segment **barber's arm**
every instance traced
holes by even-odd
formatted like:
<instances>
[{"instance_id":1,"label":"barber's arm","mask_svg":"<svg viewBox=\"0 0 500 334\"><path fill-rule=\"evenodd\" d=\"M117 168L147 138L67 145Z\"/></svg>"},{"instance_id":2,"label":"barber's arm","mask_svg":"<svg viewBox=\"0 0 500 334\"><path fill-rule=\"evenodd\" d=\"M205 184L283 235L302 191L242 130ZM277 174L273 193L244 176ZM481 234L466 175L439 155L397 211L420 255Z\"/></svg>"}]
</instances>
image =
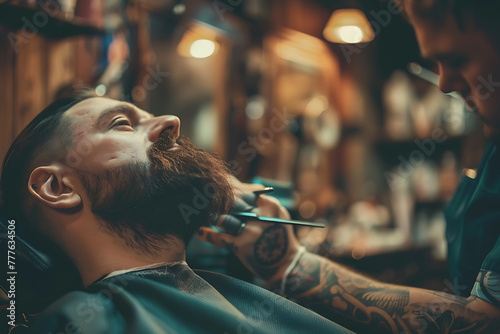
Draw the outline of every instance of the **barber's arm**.
<instances>
[{"instance_id":1,"label":"barber's arm","mask_svg":"<svg viewBox=\"0 0 500 334\"><path fill-rule=\"evenodd\" d=\"M283 287L285 296L313 309L324 316L357 330L370 328L371 332L395 333L500 333L500 309L487 301L472 296L465 298L438 292L416 288L399 286L379 282L356 273L328 259L306 252L301 255L299 251L300 246L290 226L250 221L239 236L216 232L208 228L202 228L199 235L202 240L232 250L246 267L278 290ZM289 214L275 199L261 195L257 202L260 215L289 218ZM283 285L281 279L289 269Z\"/></svg>"},{"instance_id":2,"label":"barber's arm","mask_svg":"<svg viewBox=\"0 0 500 334\"><path fill-rule=\"evenodd\" d=\"M250 221L245 227L242 233L236 236L228 233L219 233L207 227L201 227L197 235L200 239L219 247L227 249L234 253L249 270L255 275L271 283L276 282L281 279L288 266L293 260L296 255L300 245L293 232L293 228L289 225L274 224L255 221ZM258 214L262 216L278 217L289 219L289 213L279 204L278 200L268 196L260 195L256 202L258 210ZM222 222L224 218L222 218L216 223L219 228L224 229Z\"/></svg>"},{"instance_id":3,"label":"barber's arm","mask_svg":"<svg viewBox=\"0 0 500 334\"><path fill-rule=\"evenodd\" d=\"M311 253L305 253L301 258L288 277L285 292L288 297L296 300L303 305L307 305L321 314L333 320L344 317L355 322L361 323L385 333L452 333L456 332L473 333L500 333L500 309L492 304L476 297L463 298L449 294L416 288L381 283L354 272L327 259Z\"/></svg>"}]
</instances>

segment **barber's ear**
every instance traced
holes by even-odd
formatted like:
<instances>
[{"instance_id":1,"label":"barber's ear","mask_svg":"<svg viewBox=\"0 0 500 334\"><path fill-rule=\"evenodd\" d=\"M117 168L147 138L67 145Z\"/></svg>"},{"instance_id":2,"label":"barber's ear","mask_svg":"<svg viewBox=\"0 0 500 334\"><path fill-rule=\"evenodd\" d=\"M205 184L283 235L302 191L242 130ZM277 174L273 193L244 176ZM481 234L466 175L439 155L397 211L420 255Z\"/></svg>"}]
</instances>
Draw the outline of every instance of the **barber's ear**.
<instances>
[{"instance_id":1,"label":"barber's ear","mask_svg":"<svg viewBox=\"0 0 500 334\"><path fill-rule=\"evenodd\" d=\"M65 168L59 165L39 166L31 173L28 184L29 192L36 198L46 205L55 209L70 209L79 205L82 201L81 197L76 190L69 176L65 172Z\"/></svg>"}]
</instances>

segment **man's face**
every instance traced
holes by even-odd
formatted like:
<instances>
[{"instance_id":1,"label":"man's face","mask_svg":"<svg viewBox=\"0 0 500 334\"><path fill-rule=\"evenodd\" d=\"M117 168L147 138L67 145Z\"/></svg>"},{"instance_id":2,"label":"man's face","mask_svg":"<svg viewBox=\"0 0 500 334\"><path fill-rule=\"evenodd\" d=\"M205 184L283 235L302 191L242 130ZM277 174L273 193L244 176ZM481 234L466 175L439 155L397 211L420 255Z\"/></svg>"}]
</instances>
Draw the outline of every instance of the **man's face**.
<instances>
[{"instance_id":1,"label":"man's face","mask_svg":"<svg viewBox=\"0 0 500 334\"><path fill-rule=\"evenodd\" d=\"M73 148L68 153L66 161L70 166L74 165L83 170L87 169L96 172L134 162L148 162L147 150L158 138L163 130L169 128L176 139L180 136L180 121L177 117L170 115L156 117L128 103L105 98L90 98L79 103L68 110L63 116L71 120L73 136Z\"/></svg>"},{"instance_id":2,"label":"man's face","mask_svg":"<svg viewBox=\"0 0 500 334\"><path fill-rule=\"evenodd\" d=\"M472 17L466 17L465 21L466 25L464 31L460 30L453 15L449 12L443 20L442 25L436 26L417 18L413 18L412 23L414 27L419 45L423 56L436 61L438 65L440 78L439 89L445 93L456 91L463 97L470 108L477 112L484 124L485 135L495 143L500 145L500 55L495 45L477 25Z\"/></svg>"},{"instance_id":3,"label":"man's face","mask_svg":"<svg viewBox=\"0 0 500 334\"><path fill-rule=\"evenodd\" d=\"M195 147L188 140L180 138L180 123L178 118L174 116L154 117L148 113L130 104L103 98L92 98L76 104L63 115L72 121L73 147L69 150L68 157L76 154L83 155L82 159L67 159L68 164L79 163L74 166L86 191L92 212L101 219L105 228L121 238L130 246L148 251L155 242L160 240L168 234L173 234L185 239L202 224L207 224L209 219L226 211L232 203L232 193L227 169L222 161Z\"/></svg>"}]
</instances>

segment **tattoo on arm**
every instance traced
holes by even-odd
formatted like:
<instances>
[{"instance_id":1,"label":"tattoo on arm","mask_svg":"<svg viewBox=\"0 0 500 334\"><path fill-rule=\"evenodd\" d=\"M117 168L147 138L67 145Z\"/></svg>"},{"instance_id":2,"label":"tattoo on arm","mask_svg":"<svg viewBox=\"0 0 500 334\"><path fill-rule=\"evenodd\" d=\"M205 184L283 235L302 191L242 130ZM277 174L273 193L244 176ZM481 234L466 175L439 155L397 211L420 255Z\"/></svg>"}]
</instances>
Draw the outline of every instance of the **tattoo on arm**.
<instances>
[{"instance_id":1,"label":"tattoo on arm","mask_svg":"<svg viewBox=\"0 0 500 334\"><path fill-rule=\"evenodd\" d=\"M254 248L254 257L258 263L265 266L269 266L277 263L284 257L288 249L288 236L285 227L278 225L272 225L265 229L256 242Z\"/></svg>"},{"instance_id":2,"label":"tattoo on arm","mask_svg":"<svg viewBox=\"0 0 500 334\"><path fill-rule=\"evenodd\" d=\"M277 275L281 267L280 265L280 261L284 260L289 250L289 243L287 230L284 226L276 225L265 228L253 246L252 252L247 254L244 259L249 267L259 276L265 280L269 280Z\"/></svg>"},{"instance_id":3,"label":"tattoo on arm","mask_svg":"<svg viewBox=\"0 0 500 334\"><path fill-rule=\"evenodd\" d=\"M500 319L495 318L471 309L470 304L475 298L464 298L447 294L420 289L396 286L377 282L342 267L329 260L306 252L289 276L285 290L288 296L328 317L337 320L341 317L353 323L370 328L373 332L394 333L493 333L500 332Z\"/></svg>"}]
</instances>

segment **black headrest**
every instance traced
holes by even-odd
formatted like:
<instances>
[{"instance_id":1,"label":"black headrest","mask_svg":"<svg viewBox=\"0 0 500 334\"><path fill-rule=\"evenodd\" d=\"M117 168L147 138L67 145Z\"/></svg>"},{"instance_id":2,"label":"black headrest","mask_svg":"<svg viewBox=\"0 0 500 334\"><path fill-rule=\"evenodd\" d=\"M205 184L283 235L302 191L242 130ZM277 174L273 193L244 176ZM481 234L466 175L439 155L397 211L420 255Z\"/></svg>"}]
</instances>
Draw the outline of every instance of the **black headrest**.
<instances>
[{"instance_id":1,"label":"black headrest","mask_svg":"<svg viewBox=\"0 0 500 334\"><path fill-rule=\"evenodd\" d=\"M51 257L34 247L21 235L18 221L7 216L4 209L0 208L0 286L4 292L9 292L10 286L7 281L8 277L15 276L15 301L17 310L27 313L38 313L49 304L67 292L82 288L81 279L74 265L67 260ZM14 254L7 252L13 249L15 253L12 259L7 257Z\"/></svg>"}]
</instances>

